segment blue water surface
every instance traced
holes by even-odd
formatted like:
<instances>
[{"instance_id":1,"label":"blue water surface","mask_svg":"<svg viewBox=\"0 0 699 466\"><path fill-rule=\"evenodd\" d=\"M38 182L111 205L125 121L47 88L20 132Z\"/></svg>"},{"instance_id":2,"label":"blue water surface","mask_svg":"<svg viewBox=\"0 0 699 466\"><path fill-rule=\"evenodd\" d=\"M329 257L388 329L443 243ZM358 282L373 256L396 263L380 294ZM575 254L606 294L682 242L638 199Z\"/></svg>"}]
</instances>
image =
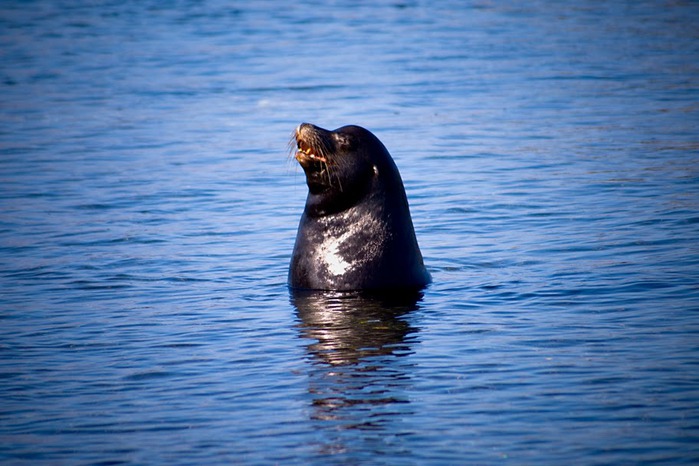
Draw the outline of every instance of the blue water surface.
<instances>
[{"instance_id":1,"label":"blue water surface","mask_svg":"<svg viewBox=\"0 0 699 466\"><path fill-rule=\"evenodd\" d=\"M7 464L399 464L695 464L699 462L699 4L690 1L584 2L466 2L92 1L56 0L0 3L0 461ZM335 293L290 294L286 284L287 267L306 193L303 173L289 155L288 142L295 127L304 120L331 129L350 123L367 127L386 144L402 173L421 249L434 281L420 296L387 298Z\"/></svg>"}]
</instances>

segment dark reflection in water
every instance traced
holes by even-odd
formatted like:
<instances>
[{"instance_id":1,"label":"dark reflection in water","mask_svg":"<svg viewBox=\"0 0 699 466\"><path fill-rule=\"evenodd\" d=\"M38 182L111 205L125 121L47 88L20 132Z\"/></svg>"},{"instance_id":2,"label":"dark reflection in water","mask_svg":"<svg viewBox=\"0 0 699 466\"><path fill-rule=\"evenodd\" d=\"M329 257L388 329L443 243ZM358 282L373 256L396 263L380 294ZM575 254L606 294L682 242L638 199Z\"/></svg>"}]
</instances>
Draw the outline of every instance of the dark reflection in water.
<instances>
[{"instance_id":1,"label":"dark reflection in water","mask_svg":"<svg viewBox=\"0 0 699 466\"><path fill-rule=\"evenodd\" d=\"M325 292L293 291L291 301L298 311L300 336L310 340L307 349L309 357L309 391L312 401L310 420L319 422L323 428L336 433L338 437L329 439L321 447L321 454L335 454L348 451L349 444L344 442L351 438L352 450L359 446L356 439L346 432L384 432L389 424L392 431L396 432L396 424L404 423L411 413L406 390L411 382L411 364L409 359L418 329L412 326L408 318L410 313L418 309L422 294L417 292L397 295L377 295L355 292ZM382 454L392 442L366 435L360 437L360 443L375 441ZM365 444L360 450L367 451Z\"/></svg>"}]
</instances>

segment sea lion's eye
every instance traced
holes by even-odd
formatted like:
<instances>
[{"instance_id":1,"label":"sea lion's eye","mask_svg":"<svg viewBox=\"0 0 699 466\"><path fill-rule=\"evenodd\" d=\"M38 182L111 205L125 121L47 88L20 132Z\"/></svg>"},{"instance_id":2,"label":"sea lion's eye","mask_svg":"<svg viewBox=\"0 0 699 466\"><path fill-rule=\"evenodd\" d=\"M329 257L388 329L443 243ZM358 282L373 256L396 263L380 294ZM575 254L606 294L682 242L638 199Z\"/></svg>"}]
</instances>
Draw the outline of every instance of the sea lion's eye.
<instances>
[{"instance_id":1,"label":"sea lion's eye","mask_svg":"<svg viewBox=\"0 0 699 466\"><path fill-rule=\"evenodd\" d=\"M336 133L335 137L337 141L339 147L344 150L349 151L354 149L356 145L356 141L352 136L345 134L338 134Z\"/></svg>"}]
</instances>

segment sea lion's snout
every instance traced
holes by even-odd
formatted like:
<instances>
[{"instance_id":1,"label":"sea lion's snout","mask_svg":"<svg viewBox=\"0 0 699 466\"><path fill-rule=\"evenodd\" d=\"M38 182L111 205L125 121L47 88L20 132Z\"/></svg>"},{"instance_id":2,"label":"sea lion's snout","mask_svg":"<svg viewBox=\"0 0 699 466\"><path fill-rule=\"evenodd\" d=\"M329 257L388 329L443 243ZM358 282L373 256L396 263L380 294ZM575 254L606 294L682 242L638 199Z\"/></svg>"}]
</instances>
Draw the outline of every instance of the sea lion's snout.
<instances>
[{"instance_id":1,"label":"sea lion's snout","mask_svg":"<svg viewBox=\"0 0 699 466\"><path fill-rule=\"evenodd\" d=\"M294 135L296 142L297 149L295 155L296 160L305 168L310 168L311 165L318 163L328 163L328 156L332 151L332 145L330 141L330 132L308 123L303 123L296 128Z\"/></svg>"}]
</instances>

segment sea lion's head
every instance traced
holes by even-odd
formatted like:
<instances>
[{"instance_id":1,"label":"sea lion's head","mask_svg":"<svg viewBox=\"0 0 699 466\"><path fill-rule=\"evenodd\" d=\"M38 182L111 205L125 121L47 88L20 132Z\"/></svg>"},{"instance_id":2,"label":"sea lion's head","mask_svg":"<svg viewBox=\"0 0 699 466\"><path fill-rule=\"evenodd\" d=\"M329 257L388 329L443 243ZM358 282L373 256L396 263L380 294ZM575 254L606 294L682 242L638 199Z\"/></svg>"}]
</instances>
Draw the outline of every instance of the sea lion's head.
<instances>
[{"instance_id":1,"label":"sea lion's head","mask_svg":"<svg viewBox=\"0 0 699 466\"><path fill-rule=\"evenodd\" d=\"M378 177L382 167L388 163L392 164L389 154L381 142L369 131L358 126L346 126L330 131L308 123L303 123L295 129L294 137L296 145L295 157L305 172L309 193L305 210L312 215L323 215L343 210L359 202L372 191L372 181Z\"/></svg>"}]
</instances>

